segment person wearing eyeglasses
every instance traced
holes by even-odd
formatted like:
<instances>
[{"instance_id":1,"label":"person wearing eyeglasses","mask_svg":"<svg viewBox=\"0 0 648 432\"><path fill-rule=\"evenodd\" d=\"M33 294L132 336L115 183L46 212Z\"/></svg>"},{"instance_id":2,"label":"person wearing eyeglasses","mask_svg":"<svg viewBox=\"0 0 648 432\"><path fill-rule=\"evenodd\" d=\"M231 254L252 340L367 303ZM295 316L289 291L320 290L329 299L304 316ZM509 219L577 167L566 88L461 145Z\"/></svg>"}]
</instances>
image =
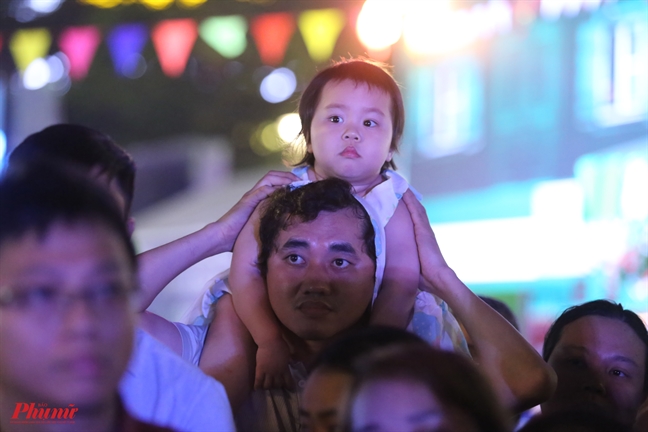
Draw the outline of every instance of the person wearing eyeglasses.
<instances>
[{"instance_id":1,"label":"person wearing eyeglasses","mask_svg":"<svg viewBox=\"0 0 648 432\"><path fill-rule=\"evenodd\" d=\"M0 353L0 431L13 431L166 431L170 429L141 422L130 416L123 407L118 391L118 383L127 366L132 349L136 315L132 302L137 289L135 253L122 217L113 199L100 187L82 177L56 170L52 166L13 174L0 179Z\"/></svg>"}]
</instances>

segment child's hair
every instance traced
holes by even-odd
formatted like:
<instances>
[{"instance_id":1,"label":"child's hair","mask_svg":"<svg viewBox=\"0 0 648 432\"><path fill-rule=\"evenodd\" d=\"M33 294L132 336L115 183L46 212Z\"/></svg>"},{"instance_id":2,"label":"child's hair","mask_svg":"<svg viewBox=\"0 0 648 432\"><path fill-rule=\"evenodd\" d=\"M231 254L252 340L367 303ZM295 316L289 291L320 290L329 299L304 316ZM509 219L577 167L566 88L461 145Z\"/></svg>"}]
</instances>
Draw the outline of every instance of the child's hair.
<instances>
[{"instance_id":1,"label":"child's hair","mask_svg":"<svg viewBox=\"0 0 648 432\"><path fill-rule=\"evenodd\" d=\"M348 80L353 81L356 85L363 84L367 85L372 89L377 89L383 91L389 95L391 102L392 125L393 131L390 149L395 152L398 150L404 127L405 120L403 99L398 85L385 64L362 58L356 59L344 59L321 71L313 78L301 96L298 110L302 125L300 133L306 144L311 144L311 127L316 108L319 103L324 86L331 81L338 82ZM313 166L315 161L314 155L307 151L304 156L296 165L304 165ZM390 168L397 169L393 161L386 161L381 170Z\"/></svg>"}]
</instances>

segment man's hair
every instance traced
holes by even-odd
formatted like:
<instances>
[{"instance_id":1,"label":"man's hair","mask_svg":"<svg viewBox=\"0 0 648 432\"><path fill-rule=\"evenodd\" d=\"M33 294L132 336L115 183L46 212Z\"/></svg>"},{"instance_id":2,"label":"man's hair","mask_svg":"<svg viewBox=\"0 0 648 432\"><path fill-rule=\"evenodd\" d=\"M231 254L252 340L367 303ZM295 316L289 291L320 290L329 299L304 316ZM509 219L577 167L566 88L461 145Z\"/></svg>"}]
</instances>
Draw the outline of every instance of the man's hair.
<instances>
[{"instance_id":1,"label":"man's hair","mask_svg":"<svg viewBox=\"0 0 648 432\"><path fill-rule=\"evenodd\" d=\"M263 277L267 275L269 256L278 247L275 243L280 231L285 230L297 223L307 223L315 220L321 212L335 212L343 210L351 210L353 215L362 221L362 230L361 237L364 243L363 251L376 263L376 253L374 240L375 234L370 217L360 202L353 196L351 184L338 178L329 178L296 188L289 186L276 191L265 200L260 220L259 233L260 248L257 261L257 265Z\"/></svg>"},{"instance_id":2,"label":"man's hair","mask_svg":"<svg viewBox=\"0 0 648 432\"><path fill-rule=\"evenodd\" d=\"M614 319L625 323L639 338L643 342L645 350L644 377L644 394L648 393L648 332L645 325L639 316L633 312L622 307L622 305L608 300L600 299L568 308L552 323L545 337L542 354L545 361L549 361L548 360L559 341L562 336L563 329L569 324L583 317L592 316L599 316Z\"/></svg>"},{"instance_id":3,"label":"man's hair","mask_svg":"<svg viewBox=\"0 0 648 432\"><path fill-rule=\"evenodd\" d=\"M6 172L0 180L0 241L0 247L10 240L19 239L33 231L41 238L45 237L54 224L100 223L116 234L125 246L130 263L136 268L135 252L121 213L115 201L104 188L81 173L73 170L39 162L27 167L22 167Z\"/></svg>"},{"instance_id":4,"label":"man's hair","mask_svg":"<svg viewBox=\"0 0 648 432\"><path fill-rule=\"evenodd\" d=\"M125 199L126 206L125 213L129 214L134 194L135 164L131 156L111 139L108 135L84 126L72 124L55 124L29 136L13 150L8 159L9 167L30 165L36 162L58 161L57 163L75 164L85 170L98 169L98 174L104 175L110 180L115 180Z\"/></svg>"},{"instance_id":5,"label":"man's hair","mask_svg":"<svg viewBox=\"0 0 648 432\"><path fill-rule=\"evenodd\" d=\"M319 72L311 81L301 96L298 110L302 125L300 133L304 138L306 144L311 144L311 128L315 112L321 98L322 90L328 82L340 82L349 80L358 85L366 85L371 89L383 90L390 97L391 103L392 137L390 148L394 152L398 151L405 124L404 104L399 86L389 71L388 65L367 59L358 58L342 60ZM295 165L306 165L313 166L315 161L313 153L306 152L302 159ZM397 169L393 160L384 163L382 170L389 168Z\"/></svg>"}]
</instances>

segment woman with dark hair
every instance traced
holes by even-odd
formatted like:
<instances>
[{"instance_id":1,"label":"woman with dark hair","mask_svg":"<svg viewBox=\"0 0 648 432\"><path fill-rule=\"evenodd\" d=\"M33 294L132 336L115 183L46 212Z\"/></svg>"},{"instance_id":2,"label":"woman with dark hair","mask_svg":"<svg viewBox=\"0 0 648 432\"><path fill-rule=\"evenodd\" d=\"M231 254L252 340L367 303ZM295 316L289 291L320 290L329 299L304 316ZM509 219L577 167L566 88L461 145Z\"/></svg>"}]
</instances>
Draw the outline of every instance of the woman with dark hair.
<instances>
[{"instance_id":1,"label":"woman with dark hair","mask_svg":"<svg viewBox=\"0 0 648 432\"><path fill-rule=\"evenodd\" d=\"M451 352L440 351L428 346L412 345L399 345L373 352L356 363L356 379L348 405L346 430L350 432L375 431L423 431L502 432L511 430L504 410L486 379L468 359Z\"/></svg>"}]
</instances>

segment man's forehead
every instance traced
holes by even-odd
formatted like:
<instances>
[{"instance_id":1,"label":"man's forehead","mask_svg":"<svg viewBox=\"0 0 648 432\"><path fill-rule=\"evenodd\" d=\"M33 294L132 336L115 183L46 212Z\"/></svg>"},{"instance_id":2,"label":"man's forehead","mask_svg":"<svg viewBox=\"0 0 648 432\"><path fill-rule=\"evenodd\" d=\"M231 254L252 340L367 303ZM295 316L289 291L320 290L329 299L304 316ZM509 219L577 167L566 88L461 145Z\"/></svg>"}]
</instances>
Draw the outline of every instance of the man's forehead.
<instances>
[{"instance_id":1,"label":"man's forehead","mask_svg":"<svg viewBox=\"0 0 648 432\"><path fill-rule=\"evenodd\" d=\"M284 248L286 245L298 247L306 247L310 244L319 243L325 243L334 249L365 249L361 247L364 241L362 234L362 221L353 213L351 209L346 209L335 212L320 212L317 218L311 221L304 221L298 218L291 219L287 225L279 231L276 243L276 248Z\"/></svg>"}]
</instances>

